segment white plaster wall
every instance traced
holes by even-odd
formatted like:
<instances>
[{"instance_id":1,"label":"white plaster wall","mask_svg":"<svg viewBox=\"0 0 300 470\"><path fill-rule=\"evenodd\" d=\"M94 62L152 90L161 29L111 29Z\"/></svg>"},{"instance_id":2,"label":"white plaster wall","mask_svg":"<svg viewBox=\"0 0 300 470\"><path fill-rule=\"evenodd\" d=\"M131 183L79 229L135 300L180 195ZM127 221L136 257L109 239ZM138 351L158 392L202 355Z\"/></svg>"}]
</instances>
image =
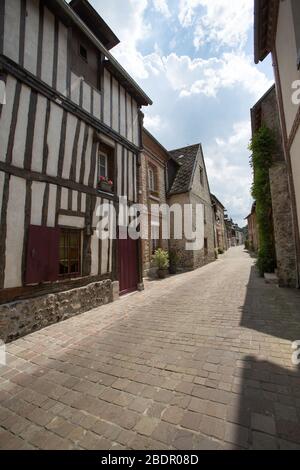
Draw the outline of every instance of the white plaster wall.
<instances>
[{"instance_id":1,"label":"white plaster wall","mask_svg":"<svg viewBox=\"0 0 300 470\"><path fill-rule=\"evenodd\" d=\"M80 176L81 159L83 146L84 136L85 126L84 122L81 122L79 137L78 142L78 148L76 158L76 177L75 175L76 182L79 182Z\"/></svg>"},{"instance_id":2,"label":"white plaster wall","mask_svg":"<svg viewBox=\"0 0 300 470\"><path fill-rule=\"evenodd\" d=\"M113 128L115 131L119 132L119 94L118 83L114 77L112 82L113 86L112 88L113 108L113 118L112 122Z\"/></svg>"},{"instance_id":3,"label":"white plaster wall","mask_svg":"<svg viewBox=\"0 0 300 470\"><path fill-rule=\"evenodd\" d=\"M86 185L88 185L89 174L90 172L91 159L91 155L93 139L93 132L92 128L89 128L89 134L88 139L86 152L85 159L85 164L84 183Z\"/></svg>"},{"instance_id":4,"label":"white plaster wall","mask_svg":"<svg viewBox=\"0 0 300 470\"><path fill-rule=\"evenodd\" d=\"M117 193L120 197L121 193L122 185L122 147L119 143L117 146L116 152L117 150L117 158L118 174L117 189Z\"/></svg>"},{"instance_id":5,"label":"white plaster wall","mask_svg":"<svg viewBox=\"0 0 300 470\"><path fill-rule=\"evenodd\" d=\"M78 119L74 116L72 114L68 113L67 118L66 135L65 146L65 150L63 164L63 170L62 174L63 178L68 179L69 179L70 174L70 170L72 159L73 146L75 137L76 127Z\"/></svg>"},{"instance_id":6,"label":"white plaster wall","mask_svg":"<svg viewBox=\"0 0 300 470\"><path fill-rule=\"evenodd\" d=\"M127 136L128 140L133 141L133 135L132 118L132 112L131 99L130 95L127 94L127 132Z\"/></svg>"},{"instance_id":7,"label":"white plaster wall","mask_svg":"<svg viewBox=\"0 0 300 470\"><path fill-rule=\"evenodd\" d=\"M288 135L290 132L299 106L292 103L292 94L294 91L292 88L292 83L296 80L300 80L300 73L297 69L297 52L291 5L291 0L287 0L283 2L280 2L278 24L276 39L276 49L277 53L279 70L281 81L282 90L285 114Z\"/></svg>"},{"instance_id":8,"label":"white plaster wall","mask_svg":"<svg viewBox=\"0 0 300 470\"><path fill-rule=\"evenodd\" d=\"M101 267L101 274L105 274L107 273L107 269L108 251L108 240L102 240L102 245L101 243L102 248L102 252Z\"/></svg>"},{"instance_id":9,"label":"white plaster wall","mask_svg":"<svg viewBox=\"0 0 300 470\"><path fill-rule=\"evenodd\" d=\"M58 51L58 55L57 78L57 90L61 93L66 96L67 94L67 63L68 41L68 30L60 21L59 26Z\"/></svg>"},{"instance_id":10,"label":"white plaster wall","mask_svg":"<svg viewBox=\"0 0 300 470\"><path fill-rule=\"evenodd\" d=\"M139 132L138 113L138 108L137 104L135 100L133 100L132 112L133 114L133 143L138 146L139 144Z\"/></svg>"},{"instance_id":11,"label":"white plaster wall","mask_svg":"<svg viewBox=\"0 0 300 470\"><path fill-rule=\"evenodd\" d=\"M48 206L47 225L49 227L55 227L56 207L57 187L58 186L54 185L50 184L49 189L49 201Z\"/></svg>"},{"instance_id":12,"label":"white plaster wall","mask_svg":"<svg viewBox=\"0 0 300 470\"><path fill-rule=\"evenodd\" d=\"M76 75L75 73L71 72L71 100L77 104L78 105L79 105L80 97L80 90L81 78Z\"/></svg>"},{"instance_id":13,"label":"white plaster wall","mask_svg":"<svg viewBox=\"0 0 300 470\"><path fill-rule=\"evenodd\" d=\"M132 152L128 152L128 172L129 170L128 177L128 185L129 183L128 192L128 197L129 201L133 201L133 161L133 156Z\"/></svg>"},{"instance_id":14,"label":"white plaster wall","mask_svg":"<svg viewBox=\"0 0 300 470\"><path fill-rule=\"evenodd\" d=\"M93 114L96 118L100 120L101 118L101 95L98 91L94 89L93 94Z\"/></svg>"},{"instance_id":15,"label":"white plaster wall","mask_svg":"<svg viewBox=\"0 0 300 470\"><path fill-rule=\"evenodd\" d=\"M20 0L5 0L5 13L4 36L4 54L14 61L18 63L19 61L19 41L20 37L19 33L20 29L20 20L21 4Z\"/></svg>"},{"instance_id":16,"label":"white plaster wall","mask_svg":"<svg viewBox=\"0 0 300 470\"><path fill-rule=\"evenodd\" d=\"M32 184L32 196L31 211L31 215L30 224L32 225L36 225L41 226L42 224L42 215L43 201L46 184L44 183L37 182L33 181Z\"/></svg>"},{"instance_id":17,"label":"white plaster wall","mask_svg":"<svg viewBox=\"0 0 300 470\"><path fill-rule=\"evenodd\" d=\"M134 164L134 184L135 194L134 192L135 196L135 201L133 202L137 202L138 198L137 191L137 171L136 164L137 164L136 160L136 156L137 155L133 154Z\"/></svg>"},{"instance_id":18,"label":"white plaster wall","mask_svg":"<svg viewBox=\"0 0 300 470\"><path fill-rule=\"evenodd\" d=\"M73 211L77 211L78 205L78 191L72 191L72 209Z\"/></svg>"},{"instance_id":19,"label":"white plaster wall","mask_svg":"<svg viewBox=\"0 0 300 470\"><path fill-rule=\"evenodd\" d=\"M110 113L111 115L110 108L110 97L111 93L110 88L110 74L105 68L104 71L104 93L103 91L104 99L104 103L103 112L104 114L103 119L105 124L109 126L110 126Z\"/></svg>"},{"instance_id":20,"label":"white plaster wall","mask_svg":"<svg viewBox=\"0 0 300 470\"><path fill-rule=\"evenodd\" d=\"M58 162L60 142L60 135L62 120L63 113L63 109L53 103L51 103L51 108L49 124L47 142L49 150L47 166L47 174L54 176L57 176Z\"/></svg>"},{"instance_id":21,"label":"white plaster wall","mask_svg":"<svg viewBox=\"0 0 300 470\"><path fill-rule=\"evenodd\" d=\"M12 113L16 84L16 80L12 76L8 75L7 79L6 88L6 104L2 107L2 113L0 123L0 161L4 161L6 157L8 141L9 137L9 133L11 125Z\"/></svg>"},{"instance_id":22,"label":"white plaster wall","mask_svg":"<svg viewBox=\"0 0 300 470\"><path fill-rule=\"evenodd\" d=\"M4 288L17 287L22 286L22 258L23 250L24 228L24 215L25 207L26 185L26 180L11 175L9 187L9 194L7 212L7 225L6 248L6 256L5 273Z\"/></svg>"},{"instance_id":23,"label":"white plaster wall","mask_svg":"<svg viewBox=\"0 0 300 470\"><path fill-rule=\"evenodd\" d=\"M26 6L27 16L26 14L25 35L25 39L24 62L24 67L28 70L33 74L36 74L37 70L38 41L39 23L39 0L27 0Z\"/></svg>"},{"instance_id":24,"label":"white plaster wall","mask_svg":"<svg viewBox=\"0 0 300 470\"><path fill-rule=\"evenodd\" d=\"M81 195L81 211L84 213L86 209L86 195L87 194L83 193Z\"/></svg>"},{"instance_id":25,"label":"white plaster wall","mask_svg":"<svg viewBox=\"0 0 300 470\"><path fill-rule=\"evenodd\" d=\"M121 87L120 90L120 134L124 137L126 137L126 127L125 122L126 124L125 118L126 120L125 111L125 91L123 87Z\"/></svg>"},{"instance_id":26,"label":"white plaster wall","mask_svg":"<svg viewBox=\"0 0 300 470\"><path fill-rule=\"evenodd\" d=\"M125 149L124 156L123 165L124 169L123 174L124 172L123 178L124 176L124 192L123 196L127 196L128 197L127 179L127 165L128 153L127 149Z\"/></svg>"},{"instance_id":27,"label":"white plaster wall","mask_svg":"<svg viewBox=\"0 0 300 470\"><path fill-rule=\"evenodd\" d=\"M91 275L98 275L99 257L99 241L97 236L96 231L95 231L91 238Z\"/></svg>"},{"instance_id":28,"label":"white plaster wall","mask_svg":"<svg viewBox=\"0 0 300 470\"><path fill-rule=\"evenodd\" d=\"M21 89L19 108L15 133L14 143L12 157L12 164L19 167L24 167L24 156L26 140L28 119L28 114L30 98L30 88L24 85L23 85Z\"/></svg>"},{"instance_id":29,"label":"white plaster wall","mask_svg":"<svg viewBox=\"0 0 300 470\"><path fill-rule=\"evenodd\" d=\"M73 216L59 215L58 220L58 225L63 226L74 228L83 229L85 225L85 223L84 218L75 216Z\"/></svg>"},{"instance_id":30,"label":"white plaster wall","mask_svg":"<svg viewBox=\"0 0 300 470\"><path fill-rule=\"evenodd\" d=\"M33 171L42 172L43 161L44 155L43 156L44 148L44 136L46 115L47 101L48 100L41 95L38 95L36 114L35 126L34 131L33 146L32 165L31 167Z\"/></svg>"},{"instance_id":31,"label":"white plaster wall","mask_svg":"<svg viewBox=\"0 0 300 470\"><path fill-rule=\"evenodd\" d=\"M64 187L63 186L61 193L61 209L66 210L68 209L68 189Z\"/></svg>"},{"instance_id":32,"label":"white plaster wall","mask_svg":"<svg viewBox=\"0 0 300 470\"><path fill-rule=\"evenodd\" d=\"M83 97L82 106L87 112L91 113L91 87L85 82L83 82Z\"/></svg>"},{"instance_id":33,"label":"white plaster wall","mask_svg":"<svg viewBox=\"0 0 300 470\"><path fill-rule=\"evenodd\" d=\"M53 72L54 45L54 15L46 8L44 8L44 19L43 34L42 57L42 62L41 77L43 81L52 86Z\"/></svg>"},{"instance_id":34,"label":"white plaster wall","mask_svg":"<svg viewBox=\"0 0 300 470\"><path fill-rule=\"evenodd\" d=\"M292 168L294 183L296 202L297 213L298 217L298 224L300 221L300 131L298 130L290 152Z\"/></svg>"}]
</instances>

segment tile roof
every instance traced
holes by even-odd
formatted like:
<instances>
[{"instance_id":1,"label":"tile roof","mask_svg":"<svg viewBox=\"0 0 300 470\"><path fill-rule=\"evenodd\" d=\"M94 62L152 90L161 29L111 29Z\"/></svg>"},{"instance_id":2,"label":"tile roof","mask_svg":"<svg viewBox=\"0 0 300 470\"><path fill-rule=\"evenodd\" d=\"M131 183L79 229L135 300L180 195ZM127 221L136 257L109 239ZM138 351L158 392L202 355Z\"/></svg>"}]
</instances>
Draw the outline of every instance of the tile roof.
<instances>
[{"instance_id":1,"label":"tile roof","mask_svg":"<svg viewBox=\"0 0 300 470\"><path fill-rule=\"evenodd\" d=\"M195 164L198 152L202 144L196 144L190 146L174 150L169 152L172 157L180 166L175 178L172 186L169 192L170 195L175 194L183 193L189 191L191 187Z\"/></svg>"}]
</instances>

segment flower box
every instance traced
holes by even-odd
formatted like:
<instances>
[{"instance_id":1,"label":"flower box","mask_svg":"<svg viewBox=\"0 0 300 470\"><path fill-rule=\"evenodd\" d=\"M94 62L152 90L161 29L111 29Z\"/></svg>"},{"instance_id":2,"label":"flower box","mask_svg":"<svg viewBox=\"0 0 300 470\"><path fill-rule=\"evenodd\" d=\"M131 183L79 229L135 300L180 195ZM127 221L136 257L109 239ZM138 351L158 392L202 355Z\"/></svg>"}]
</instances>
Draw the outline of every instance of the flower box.
<instances>
[{"instance_id":1,"label":"flower box","mask_svg":"<svg viewBox=\"0 0 300 470\"><path fill-rule=\"evenodd\" d=\"M97 188L102 191L112 193L113 184L111 180L104 179L100 179L98 182Z\"/></svg>"}]
</instances>

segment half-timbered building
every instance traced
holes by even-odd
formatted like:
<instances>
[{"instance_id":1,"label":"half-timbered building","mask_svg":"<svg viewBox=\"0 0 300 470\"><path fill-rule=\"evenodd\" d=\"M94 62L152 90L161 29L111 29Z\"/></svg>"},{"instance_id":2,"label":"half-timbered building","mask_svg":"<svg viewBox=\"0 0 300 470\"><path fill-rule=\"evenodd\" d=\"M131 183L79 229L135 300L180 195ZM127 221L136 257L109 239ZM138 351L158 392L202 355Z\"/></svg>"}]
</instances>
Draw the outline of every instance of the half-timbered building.
<instances>
[{"instance_id":1,"label":"half-timbered building","mask_svg":"<svg viewBox=\"0 0 300 470\"><path fill-rule=\"evenodd\" d=\"M142 281L139 241L99 239L96 232L98 217L96 212L99 204L105 202L118 210L119 196L126 196L129 204L137 202L142 121L141 107L152 104L147 96L109 52L120 41L87 0L72 0L69 4L63 0L0 0L0 78L5 84L6 98L0 106L0 299L1 338L8 340L58 320L107 302L113 299L113 292L128 292L136 289ZM99 185L99 178L110 181L110 185ZM10 318L14 311L14 323Z\"/></svg>"}]
</instances>

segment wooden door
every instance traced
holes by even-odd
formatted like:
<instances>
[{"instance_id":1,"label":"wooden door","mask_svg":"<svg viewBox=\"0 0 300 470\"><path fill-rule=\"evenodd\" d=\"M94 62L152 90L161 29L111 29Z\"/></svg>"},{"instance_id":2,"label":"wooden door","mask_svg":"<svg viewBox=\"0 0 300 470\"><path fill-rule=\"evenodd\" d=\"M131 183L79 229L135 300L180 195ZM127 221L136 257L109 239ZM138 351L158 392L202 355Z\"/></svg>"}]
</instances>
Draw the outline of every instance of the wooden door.
<instances>
[{"instance_id":1,"label":"wooden door","mask_svg":"<svg viewBox=\"0 0 300 470\"><path fill-rule=\"evenodd\" d=\"M137 253L138 255L137 245L138 241L130 239L129 237L126 239L119 238L118 243L118 258L119 272L120 296L137 290L138 279L137 260ZM127 230L120 227L120 234Z\"/></svg>"}]
</instances>

